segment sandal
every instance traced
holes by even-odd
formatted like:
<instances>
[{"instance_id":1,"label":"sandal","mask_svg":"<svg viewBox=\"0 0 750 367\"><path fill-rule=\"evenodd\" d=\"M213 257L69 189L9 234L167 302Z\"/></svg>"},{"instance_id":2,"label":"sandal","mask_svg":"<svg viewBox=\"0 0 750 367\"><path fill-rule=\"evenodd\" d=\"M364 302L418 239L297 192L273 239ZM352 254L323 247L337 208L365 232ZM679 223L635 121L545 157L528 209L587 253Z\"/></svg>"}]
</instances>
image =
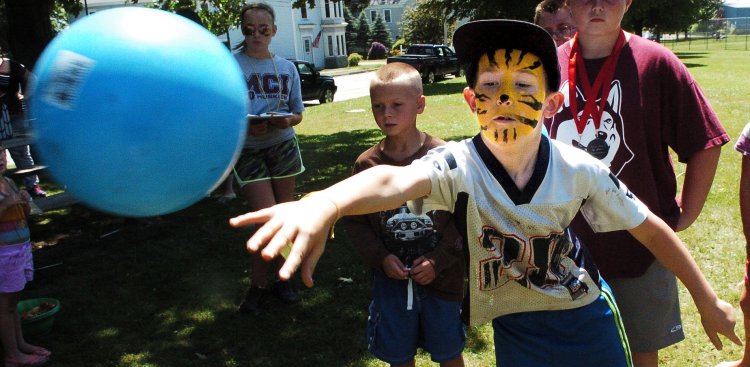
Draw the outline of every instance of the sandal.
<instances>
[{"instance_id":1,"label":"sandal","mask_svg":"<svg viewBox=\"0 0 750 367\"><path fill-rule=\"evenodd\" d=\"M36 354L29 354L30 358L27 361L23 362L14 357L5 357L5 367L31 367L40 366L48 362L49 358L48 356L44 356Z\"/></svg>"}]
</instances>

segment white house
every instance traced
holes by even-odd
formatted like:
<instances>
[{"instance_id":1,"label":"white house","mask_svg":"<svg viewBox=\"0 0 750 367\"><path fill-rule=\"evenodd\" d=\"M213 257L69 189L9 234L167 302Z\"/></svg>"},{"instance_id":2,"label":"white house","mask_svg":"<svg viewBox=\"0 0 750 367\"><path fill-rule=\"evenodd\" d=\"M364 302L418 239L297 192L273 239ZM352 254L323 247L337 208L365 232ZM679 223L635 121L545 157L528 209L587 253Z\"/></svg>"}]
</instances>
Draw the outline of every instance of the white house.
<instances>
[{"instance_id":1,"label":"white house","mask_svg":"<svg viewBox=\"0 0 750 367\"><path fill-rule=\"evenodd\" d=\"M346 24L343 14L343 1L315 0L315 8L292 9L292 0L265 0L267 4L274 8L278 31L270 46L271 50L278 55L286 58L306 60L314 63L317 68L332 68L348 66L345 34ZM131 4L126 4L124 0L84 0L89 15L104 10L116 7L135 6ZM232 50L245 39L237 27L230 30L228 35ZM153 2L153 0L140 0L138 6ZM226 42L227 34L217 36L222 42ZM84 11L78 17L86 16Z\"/></svg>"},{"instance_id":2,"label":"white house","mask_svg":"<svg viewBox=\"0 0 750 367\"><path fill-rule=\"evenodd\" d=\"M348 66L345 33L347 23L343 17L343 1L321 0L315 0L316 7L310 8L292 9L292 0L267 0L266 3L272 6L275 12L278 31L269 48L278 55L286 58L306 60L313 63L319 68L331 68L344 67ZM235 28L228 33L233 49L244 40L239 28ZM222 41L226 39L225 35L220 37Z\"/></svg>"},{"instance_id":3,"label":"white house","mask_svg":"<svg viewBox=\"0 0 750 367\"><path fill-rule=\"evenodd\" d=\"M377 16L380 15L383 19L385 24L389 31L391 37L394 41L401 37L401 32L400 27L404 11L408 8L415 8L418 0L370 0L368 7L363 10L370 24L374 23Z\"/></svg>"},{"instance_id":4,"label":"white house","mask_svg":"<svg viewBox=\"0 0 750 367\"><path fill-rule=\"evenodd\" d=\"M87 15L91 15L99 11L114 8L126 6L144 6L144 4L152 3L154 0L140 0L138 5L130 4L131 3L126 4L124 0L81 0L84 8L76 19Z\"/></svg>"}]
</instances>

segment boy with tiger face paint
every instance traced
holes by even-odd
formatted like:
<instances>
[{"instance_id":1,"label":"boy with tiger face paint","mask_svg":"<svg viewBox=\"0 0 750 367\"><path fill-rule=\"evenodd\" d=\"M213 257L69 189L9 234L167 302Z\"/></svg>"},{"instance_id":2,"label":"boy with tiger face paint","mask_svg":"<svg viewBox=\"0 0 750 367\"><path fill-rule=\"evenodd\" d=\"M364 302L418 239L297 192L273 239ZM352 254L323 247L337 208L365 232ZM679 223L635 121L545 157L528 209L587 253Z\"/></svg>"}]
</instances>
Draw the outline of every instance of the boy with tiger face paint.
<instances>
[{"instance_id":1,"label":"boy with tiger face paint","mask_svg":"<svg viewBox=\"0 0 750 367\"><path fill-rule=\"evenodd\" d=\"M665 223L646 208L602 163L586 152L543 136L541 118L554 115L562 102L562 93L556 92L560 79L555 43L544 29L531 23L509 20L485 20L466 23L457 29L452 40L468 81L463 96L480 123L480 132L472 138L439 146L406 167L377 165L299 201L279 205L230 219L232 227L264 223L247 242L248 251L259 251L270 260L292 241L293 247L278 276L287 280L300 265L304 284L312 286L312 273L324 249L329 227L341 216L371 213L397 207L404 202L418 215L432 210L450 211L462 238L468 278L462 316L471 326L492 322L496 360L498 366L620 367L633 366L628 343L615 301L586 248L569 235L567 228L579 210L597 231L626 230L643 243L667 268L674 272L690 292L701 315L705 331L716 347L721 348L720 333L739 344L740 340L734 332L734 307L718 298L683 243Z\"/></svg>"},{"instance_id":2,"label":"boy with tiger face paint","mask_svg":"<svg viewBox=\"0 0 750 367\"><path fill-rule=\"evenodd\" d=\"M479 60L478 67L478 79L474 89L466 87L464 95L469 105L476 114L482 134L489 140L499 144L507 144L519 141L523 142L532 133L542 120L542 108L546 93L544 86L544 70L540 59L535 55L517 50L499 49L492 55L483 55Z\"/></svg>"}]
</instances>

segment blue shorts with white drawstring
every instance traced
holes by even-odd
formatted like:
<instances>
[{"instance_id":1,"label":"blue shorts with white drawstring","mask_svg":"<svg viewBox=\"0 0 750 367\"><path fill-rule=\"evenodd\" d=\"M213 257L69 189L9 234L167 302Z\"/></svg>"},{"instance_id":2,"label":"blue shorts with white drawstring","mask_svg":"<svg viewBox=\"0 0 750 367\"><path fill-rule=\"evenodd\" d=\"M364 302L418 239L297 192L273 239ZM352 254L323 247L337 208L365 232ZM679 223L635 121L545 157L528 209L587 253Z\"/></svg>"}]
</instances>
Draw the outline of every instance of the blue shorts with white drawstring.
<instances>
[{"instance_id":1,"label":"blue shorts with white drawstring","mask_svg":"<svg viewBox=\"0 0 750 367\"><path fill-rule=\"evenodd\" d=\"M410 361L415 357L418 346L422 348L431 355L431 360L438 363L453 360L462 354L466 339L465 329L460 317L461 302L442 299L435 296L424 287L411 280L394 280L379 272L375 272L373 282L373 300L370 305L367 330L368 350L377 358L391 364L402 364Z\"/></svg>"}]
</instances>

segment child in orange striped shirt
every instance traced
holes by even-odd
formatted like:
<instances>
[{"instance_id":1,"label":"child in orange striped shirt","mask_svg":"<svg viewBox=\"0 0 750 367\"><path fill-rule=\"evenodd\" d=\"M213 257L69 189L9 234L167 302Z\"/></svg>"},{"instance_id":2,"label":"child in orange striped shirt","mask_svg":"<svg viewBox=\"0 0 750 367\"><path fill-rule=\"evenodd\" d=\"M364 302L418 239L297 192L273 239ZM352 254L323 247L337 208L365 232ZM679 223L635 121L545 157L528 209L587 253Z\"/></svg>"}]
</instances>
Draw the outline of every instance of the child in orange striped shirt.
<instances>
[{"instance_id":1,"label":"child in orange striped shirt","mask_svg":"<svg viewBox=\"0 0 750 367\"><path fill-rule=\"evenodd\" d=\"M1 176L0 181L0 339L3 347L6 367L25 366L38 366L47 362L51 353L44 348L27 343L22 334L21 323L17 307L21 292L24 288L27 282L33 280L33 263L31 250L30 233L27 221L27 217L30 211L29 203L30 199L28 192L19 190L11 179ZM0 175L6 171L7 167L6 149L0 146Z\"/></svg>"}]
</instances>

